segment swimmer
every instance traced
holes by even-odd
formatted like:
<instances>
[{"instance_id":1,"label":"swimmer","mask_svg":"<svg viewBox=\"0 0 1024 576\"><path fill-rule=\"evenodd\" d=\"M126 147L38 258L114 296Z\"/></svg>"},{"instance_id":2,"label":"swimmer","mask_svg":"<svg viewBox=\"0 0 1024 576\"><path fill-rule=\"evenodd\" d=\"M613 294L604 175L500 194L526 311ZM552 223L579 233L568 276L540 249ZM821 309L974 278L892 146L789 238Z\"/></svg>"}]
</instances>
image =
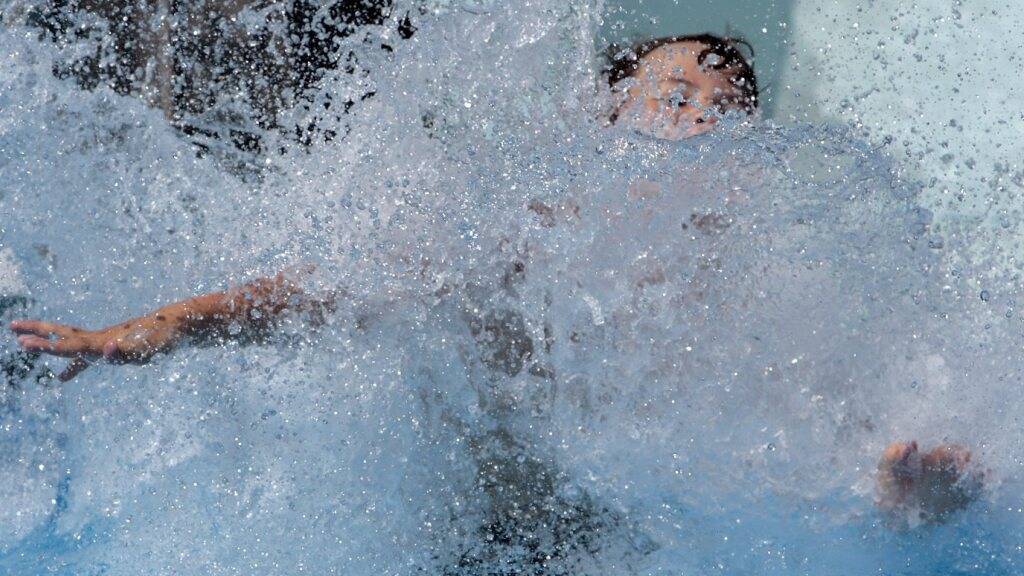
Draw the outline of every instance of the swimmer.
<instances>
[{"instance_id":1,"label":"swimmer","mask_svg":"<svg viewBox=\"0 0 1024 576\"><path fill-rule=\"evenodd\" d=\"M331 303L308 297L300 287L302 272L281 273L272 278L261 278L229 290L196 296L96 331L36 320L16 320L10 326L24 350L71 358L69 365L59 376L62 381L70 380L98 359L114 363L143 363L192 339L245 339L269 330L290 311L332 308ZM758 104L758 89L753 69L739 49L741 42L708 34L659 38L639 43L628 49L609 48L607 80L617 100L608 120L611 124L625 123L634 128L666 138L686 138L707 132L723 114L734 110L753 114ZM531 202L530 210L540 214L548 208Z\"/></svg>"},{"instance_id":2,"label":"swimmer","mask_svg":"<svg viewBox=\"0 0 1024 576\"><path fill-rule=\"evenodd\" d=\"M71 379L96 361L142 364L191 340L251 339L272 330L275 325L306 311L315 317L334 306L331 298L313 298L301 289L301 273L281 273L272 278L262 278L224 291L196 296L96 331L38 320L16 320L10 326L24 350L70 358L69 366L58 376L63 382ZM658 138L683 139L706 133L728 112L754 114L759 104L758 85L752 67L741 51L744 42L706 34L659 38L642 42L628 49L610 48L606 76L616 102L608 116L608 124L624 125ZM887 448L878 469L879 508L891 513L919 510L922 521L943 521L977 497L980 480L965 483L970 453L963 448L943 446L919 456L916 443L899 444ZM528 209L553 222L555 210L532 202Z\"/></svg>"}]
</instances>

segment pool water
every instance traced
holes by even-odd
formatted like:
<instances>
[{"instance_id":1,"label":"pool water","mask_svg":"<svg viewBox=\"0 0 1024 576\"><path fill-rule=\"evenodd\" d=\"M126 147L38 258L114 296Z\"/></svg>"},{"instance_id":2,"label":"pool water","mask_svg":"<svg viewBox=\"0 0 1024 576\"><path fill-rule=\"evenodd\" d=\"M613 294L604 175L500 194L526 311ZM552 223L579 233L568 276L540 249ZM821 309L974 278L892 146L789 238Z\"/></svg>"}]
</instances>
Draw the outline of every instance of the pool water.
<instances>
[{"instance_id":1,"label":"pool water","mask_svg":"<svg viewBox=\"0 0 1024 576\"><path fill-rule=\"evenodd\" d=\"M517 0L396 4L419 15L416 34L388 50L373 49L394 27L370 27L347 40L369 75L329 74L320 91L356 101L335 141L306 148L267 129L262 152L240 165L234 151L197 150L156 108L106 89L84 91L50 73L56 49L18 25L1 29L0 80L0 313L100 327L172 300L306 262L318 266L308 289L344 293L336 311L315 331L293 322L267 343L186 348L142 366L94 366L66 385L53 381L60 360L20 356L5 343L0 439L0 567L9 574L1018 574L1022 565L1019 472L1024 449L1015 430L1024 405L1018 390L1022 331L1016 308L1018 277L1006 230L938 219L905 159L865 139L855 127L727 116L714 134L680 142L659 141L601 121L607 99L593 47L603 11L598 3ZM877 456L891 440L968 444L988 479L984 498L944 525L900 529L873 508ZM1012 191L991 189L992 197L1009 203Z\"/></svg>"}]
</instances>

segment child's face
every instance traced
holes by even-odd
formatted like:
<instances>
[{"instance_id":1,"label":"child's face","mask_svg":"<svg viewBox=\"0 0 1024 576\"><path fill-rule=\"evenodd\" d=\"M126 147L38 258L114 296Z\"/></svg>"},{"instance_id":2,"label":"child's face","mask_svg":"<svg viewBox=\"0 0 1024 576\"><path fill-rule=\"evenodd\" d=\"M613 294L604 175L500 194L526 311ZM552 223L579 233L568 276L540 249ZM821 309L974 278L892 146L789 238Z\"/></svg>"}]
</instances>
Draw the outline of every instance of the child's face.
<instances>
[{"instance_id":1,"label":"child's face","mask_svg":"<svg viewBox=\"0 0 1024 576\"><path fill-rule=\"evenodd\" d=\"M728 70L717 70L711 67L717 56L712 54L707 57L703 65L698 63L698 57L707 47L699 42L688 41L668 44L652 51L641 59L620 109L620 118L624 118L633 126L656 137L671 139L682 139L707 132L717 121L719 114L729 109L742 109L736 104L723 104L726 100L738 101L739 91L731 82Z\"/></svg>"}]
</instances>

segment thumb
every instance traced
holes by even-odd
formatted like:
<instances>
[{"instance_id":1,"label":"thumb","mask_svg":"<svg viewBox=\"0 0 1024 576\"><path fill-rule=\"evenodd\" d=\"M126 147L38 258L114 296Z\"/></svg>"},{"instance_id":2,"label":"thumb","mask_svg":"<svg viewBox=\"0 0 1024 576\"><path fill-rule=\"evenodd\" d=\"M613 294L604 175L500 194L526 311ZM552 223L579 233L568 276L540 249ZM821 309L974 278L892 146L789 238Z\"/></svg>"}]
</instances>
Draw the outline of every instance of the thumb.
<instances>
[{"instance_id":1,"label":"thumb","mask_svg":"<svg viewBox=\"0 0 1024 576\"><path fill-rule=\"evenodd\" d=\"M66 382L72 379L87 368L89 367L89 363L81 357L76 357L70 361L66 368L58 375L58 379L62 382Z\"/></svg>"}]
</instances>

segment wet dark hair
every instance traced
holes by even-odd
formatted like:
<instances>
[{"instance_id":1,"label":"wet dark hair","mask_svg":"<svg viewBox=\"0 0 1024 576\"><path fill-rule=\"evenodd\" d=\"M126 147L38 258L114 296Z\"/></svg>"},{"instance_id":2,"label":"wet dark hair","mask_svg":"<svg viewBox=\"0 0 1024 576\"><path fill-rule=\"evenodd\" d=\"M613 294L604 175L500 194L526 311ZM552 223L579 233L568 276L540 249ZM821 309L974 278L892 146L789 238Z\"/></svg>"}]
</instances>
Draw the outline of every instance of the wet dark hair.
<instances>
[{"instance_id":1,"label":"wet dark hair","mask_svg":"<svg viewBox=\"0 0 1024 576\"><path fill-rule=\"evenodd\" d=\"M749 114L753 114L759 103L759 94L757 80L752 65L739 49L741 45L749 50L752 58L754 51L750 44L741 38L722 37L707 33L702 34L660 37L639 42L628 48L613 45L608 48L605 54L607 64L604 71L610 86L614 87L620 82L634 76L643 58L660 47L681 42L691 42L703 44L706 48L697 55L698 64L707 66L713 69L727 71L731 82L739 92L738 104ZM715 60L708 62L708 57L717 56Z\"/></svg>"}]
</instances>

